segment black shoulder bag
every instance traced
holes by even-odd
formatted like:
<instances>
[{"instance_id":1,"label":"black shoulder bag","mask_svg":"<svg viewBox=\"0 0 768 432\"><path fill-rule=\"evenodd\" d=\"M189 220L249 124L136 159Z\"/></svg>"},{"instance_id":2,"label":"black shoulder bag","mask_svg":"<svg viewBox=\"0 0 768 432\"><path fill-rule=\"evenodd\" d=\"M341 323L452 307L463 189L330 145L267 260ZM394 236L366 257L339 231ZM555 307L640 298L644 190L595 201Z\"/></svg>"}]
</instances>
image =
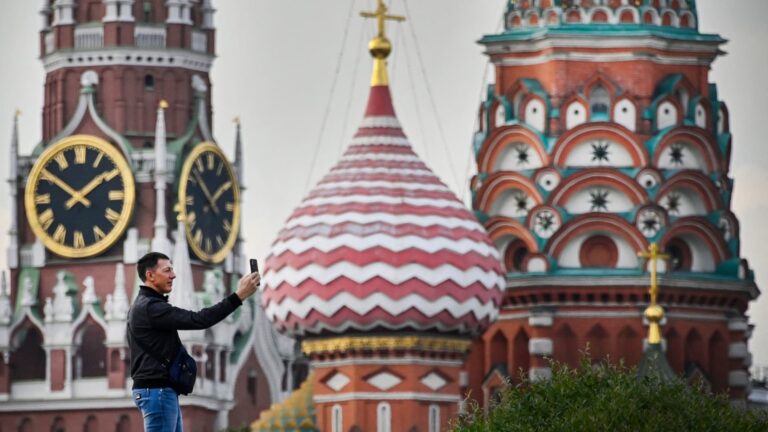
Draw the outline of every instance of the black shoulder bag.
<instances>
[{"instance_id":1,"label":"black shoulder bag","mask_svg":"<svg viewBox=\"0 0 768 432\"><path fill-rule=\"evenodd\" d=\"M180 347L174 359L170 362L166 359L158 355L147 346L142 343L134 334L129 323L127 327L134 340L142 349L167 369L172 388L179 394L184 395L190 394L193 390L197 374L197 366L195 361L188 353L178 337L177 337Z\"/></svg>"}]
</instances>

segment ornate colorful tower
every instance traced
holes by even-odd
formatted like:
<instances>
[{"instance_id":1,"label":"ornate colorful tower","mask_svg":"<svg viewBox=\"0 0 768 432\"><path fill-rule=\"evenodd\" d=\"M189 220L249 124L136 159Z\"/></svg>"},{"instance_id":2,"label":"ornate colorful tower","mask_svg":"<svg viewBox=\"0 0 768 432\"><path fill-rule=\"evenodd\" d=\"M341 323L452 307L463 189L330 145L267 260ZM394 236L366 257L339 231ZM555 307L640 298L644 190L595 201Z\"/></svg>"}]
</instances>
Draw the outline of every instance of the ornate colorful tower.
<instances>
[{"instance_id":1,"label":"ornate colorful tower","mask_svg":"<svg viewBox=\"0 0 768 432\"><path fill-rule=\"evenodd\" d=\"M644 310L650 302L647 287L649 263L639 254L655 242L671 259L659 262L659 303L666 311L662 324L662 345L673 371L691 379L703 379L715 392L728 391L733 398L743 399L747 390L750 356L747 345L750 329L746 312L749 302L760 294L746 260L739 255L739 222L730 209L733 181L728 175L732 144L727 110L707 76L724 40L718 36L698 32L696 2L681 0L521 0L508 2L503 33L483 37L481 42L495 69L495 80L479 110L480 128L474 140L478 174L472 181L473 207L502 255L508 283L499 320L484 334L482 347L471 355L483 364L482 372L470 373L474 393L488 398L521 367L533 378L546 378L550 373L545 357L574 365L586 345L595 362L608 357L636 366L643 352Z\"/></svg>"},{"instance_id":2,"label":"ornate colorful tower","mask_svg":"<svg viewBox=\"0 0 768 432\"><path fill-rule=\"evenodd\" d=\"M352 430L374 431L443 430L458 411L467 381L462 369L470 341L496 317L503 280L497 253L482 227L453 193L430 171L412 149L394 113L388 81L386 59L392 48L384 33L384 20L402 18L390 16L381 0L376 12L362 15L378 18L379 34L368 45L374 60L373 75L366 114L351 144L335 167L326 175L290 217L272 247L265 266L263 300L266 313L280 331L300 339L313 369L313 400L318 429L336 432ZM273 410L265 420L256 424L256 430L288 425L279 410ZM291 421L292 426L308 420L299 418Z\"/></svg>"},{"instance_id":3,"label":"ornate colorful tower","mask_svg":"<svg viewBox=\"0 0 768 432\"><path fill-rule=\"evenodd\" d=\"M44 0L39 53L46 71L41 140L30 155L18 157L18 134L14 134L10 160L11 199L14 210L9 245L10 291L0 290L0 412L0 430L142 430L142 421L131 399L125 330L127 311L139 283L134 264L149 249L172 255L179 275L171 302L194 309L216 302L232 290L246 266L239 248L240 158L232 166L213 138L209 122L211 112L209 71L214 58L213 11L210 0ZM208 331L183 332L181 338L199 362L200 375L194 397L181 398L186 421L217 429L243 425L252 415L287 393L280 383L284 363L257 305L248 301L236 316ZM237 156L242 153L238 128Z\"/></svg>"}]
</instances>

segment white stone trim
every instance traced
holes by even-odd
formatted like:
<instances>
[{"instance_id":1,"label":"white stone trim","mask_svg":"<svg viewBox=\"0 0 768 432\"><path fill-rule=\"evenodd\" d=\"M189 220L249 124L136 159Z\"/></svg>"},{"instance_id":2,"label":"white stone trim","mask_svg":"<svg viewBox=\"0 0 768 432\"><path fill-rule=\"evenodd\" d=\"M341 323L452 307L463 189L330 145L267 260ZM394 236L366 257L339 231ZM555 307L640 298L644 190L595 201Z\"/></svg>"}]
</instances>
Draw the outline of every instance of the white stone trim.
<instances>
[{"instance_id":1,"label":"white stone trim","mask_svg":"<svg viewBox=\"0 0 768 432\"><path fill-rule=\"evenodd\" d=\"M547 356L553 354L553 340L550 338L531 338L528 343L529 353L532 355Z\"/></svg>"},{"instance_id":2,"label":"white stone trim","mask_svg":"<svg viewBox=\"0 0 768 432\"><path fill-rule=\"evenodd\" d=\"M550 380L552 376L551 368L547 367L533 367L529 369L529 379L534 382Z\"/></svg>"},{"instance_id":3,"label":"white stone trim","mask_svg":"<svg viewBox=\"0 0 768 432\"><path fill-rule=\"evenodd\" d=\"M321 361L313 362L314 368L334 368L348 366L386 365L390 366L409 365L416 365L442 367L462 367L463 361L446 360L422 358L410 356L400 358L356 358L340 360Z\"/></svg>"},{"instance_id":4,"label":"white stone trim","mask_svg":"<svg viewBox=\"0 0 768 432\"><path fill-rule=\"evenodd\" d=\"M549 35L540 40L504 41L486 43L487 49L486 54L522 53L533 53L560 48L568 49L575 48L588 48L596 50L603 49L613 49L618 48L625 49L629 52L635 52L639 48L653 49L674 52L698 52L716 54L720 43L714 42L694 42L670 40L662 37L642 36L611 37L579 35Z\"/></svg>"},{"instance_id":5,"label":"white stone trim","mask_svg":"<svg viewBox=\"0 0 768 432\"><path fill-rule=\"evenodd\" d=\"M361 128L388 128L397 129L402 128L397 118L392 116L368 116L363 119L360 125Z\"/></svg>"},{"instance_id":6,"label":"white stone trim","mask_svg":"<svg viewBox=\"0 0 768 432\"><path fill-rule=\"evenodd\" d=\"M730 343L728 353L728 359L745 359L749 353L747 345L745 342L733 342L735 343Z\"/></svg>"},{"instance_id":7,"label":"white stone trim","mask_svg":"<svg viewBox=\"0 0 768 432\"><path fill-rule=\"evenodd\" d=\"M537 287L546 286L596 287L609 286L646 286L648 282L647 276L613 276L609 277L593 276L568 277L558 276L536 276L534 277L524 277L508 279L507 288ZM664 286L685 288L694 287L698 290L710 290L738 292L748 292L755 298L760 294L754 283L743 281L717 281L659 275L659 285Z\"/></svg>"},{"instance_id":8,"label":"white stone trim","mask_svg":"<svg viewBox=\"0 0 768 432\"><path fill-rule=\"evenodd\" d=\"M542 314L538 314L534 313L528 317L529 326L534 327L550 327L553 325L553 321L554 313Z\"/></svg>"},{"instance_id":9,"label":"white stone trim","mask_svg":"<svg viewBox=\"0 0 768 432\"><path fill-rule=\"evenodd\" d=\"M729 320L728 325L728 330L735 332L741 331L745 332L749 330L748 320L744 319L738 318L734 318Z\"/></svg>"},{"instance_id":10,"label":"white stone trim","mask_svg":"<svg viewBox=\"0 0 768 432\"><path fill-rule=\"evenodd\" d=\"M728 377L729 387L746 387L749 383L749 376L746 370L731 370Z\"/></svg>"},{"instance_id":11,"label":"white stone trim","mask_svg":"<svg viewBox=\"0 0 768 432\"><path fill-rule=\"evenodd\" d=\"M144 49L131 47L121 48L96 49L85 51L64 51L58 50L42 58L44 68L46 73L69 67L75 67L79 68L124 65L151 67L173 67L205 73L209 73L213 63L214 56L207 54L178 49Z\"/></svg>"},{"instance_id":12,"label":"white stone trim","mask_svg":"<svg viewBox=\"0 0 768 432\"><path fill-rule=\"evenodd\" d=\"M410 400L419 401L459 403L462 398L458 395L440 393L411 392L351 392L347 393L342 393L323 395L315 395L313 399L314 403L325 403L344 402L356 400L372 400L376 401L387 400Z\"/></svg>"}]
</instances>

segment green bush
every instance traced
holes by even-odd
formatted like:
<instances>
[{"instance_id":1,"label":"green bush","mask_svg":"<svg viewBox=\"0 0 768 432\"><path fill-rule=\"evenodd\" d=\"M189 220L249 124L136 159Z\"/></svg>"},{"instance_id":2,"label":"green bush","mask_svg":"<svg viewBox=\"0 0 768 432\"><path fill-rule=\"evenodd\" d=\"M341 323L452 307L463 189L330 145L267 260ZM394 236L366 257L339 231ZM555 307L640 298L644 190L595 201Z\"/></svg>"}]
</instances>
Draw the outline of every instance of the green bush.
<instances>
[{"instance_id":1,"label":"green bush","mask_svg":"<svg viewBox=\"0 0 768 432\"><path fill-rule=\"evenodd\" d=\"M521 385L511 386L503 393L499 402L491 408L487 416L479 407L473 406L469 414L460 418L454 428L455 432L532 431L633 431L672 431L676 432L699 431L768 431L768 415L763 411L751 411L731 406L725 395L716 396L708 394L699 387L691 387L679 380L664 382L656 378L638 379L636 371L620 366L610 365L592 366L588 359L583 359L579 367L575 369L552 362L553 375L551 381L533 383L524 378Z\"/></svg>"}]
</instances>

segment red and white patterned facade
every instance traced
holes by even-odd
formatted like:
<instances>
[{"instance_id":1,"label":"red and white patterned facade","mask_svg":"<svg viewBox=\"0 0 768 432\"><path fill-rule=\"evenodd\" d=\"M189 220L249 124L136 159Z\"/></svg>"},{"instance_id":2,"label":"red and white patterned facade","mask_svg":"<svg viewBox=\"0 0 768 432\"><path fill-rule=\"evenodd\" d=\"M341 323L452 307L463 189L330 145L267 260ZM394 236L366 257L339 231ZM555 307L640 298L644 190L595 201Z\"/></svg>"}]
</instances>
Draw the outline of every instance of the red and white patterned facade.
<instances>
[{"instance_id":1,"label":"red and white patterned facade","mask_svg":"<svg viewBox=\"0 0 768 432\"><path fill-rule=\"evenodd\" d=\"M350 146L336 166L323 178L291 216L273 245L265 266L263 302L267 315L282 332L301 337L338 335L350 332L412 331L457 334L476 334L496 318L502 280L498 253L482 227L467 209L413 151L395 116L388 86L375 86L371 90L368 108L364 119Z\"/></svg>"}]
</instances>

